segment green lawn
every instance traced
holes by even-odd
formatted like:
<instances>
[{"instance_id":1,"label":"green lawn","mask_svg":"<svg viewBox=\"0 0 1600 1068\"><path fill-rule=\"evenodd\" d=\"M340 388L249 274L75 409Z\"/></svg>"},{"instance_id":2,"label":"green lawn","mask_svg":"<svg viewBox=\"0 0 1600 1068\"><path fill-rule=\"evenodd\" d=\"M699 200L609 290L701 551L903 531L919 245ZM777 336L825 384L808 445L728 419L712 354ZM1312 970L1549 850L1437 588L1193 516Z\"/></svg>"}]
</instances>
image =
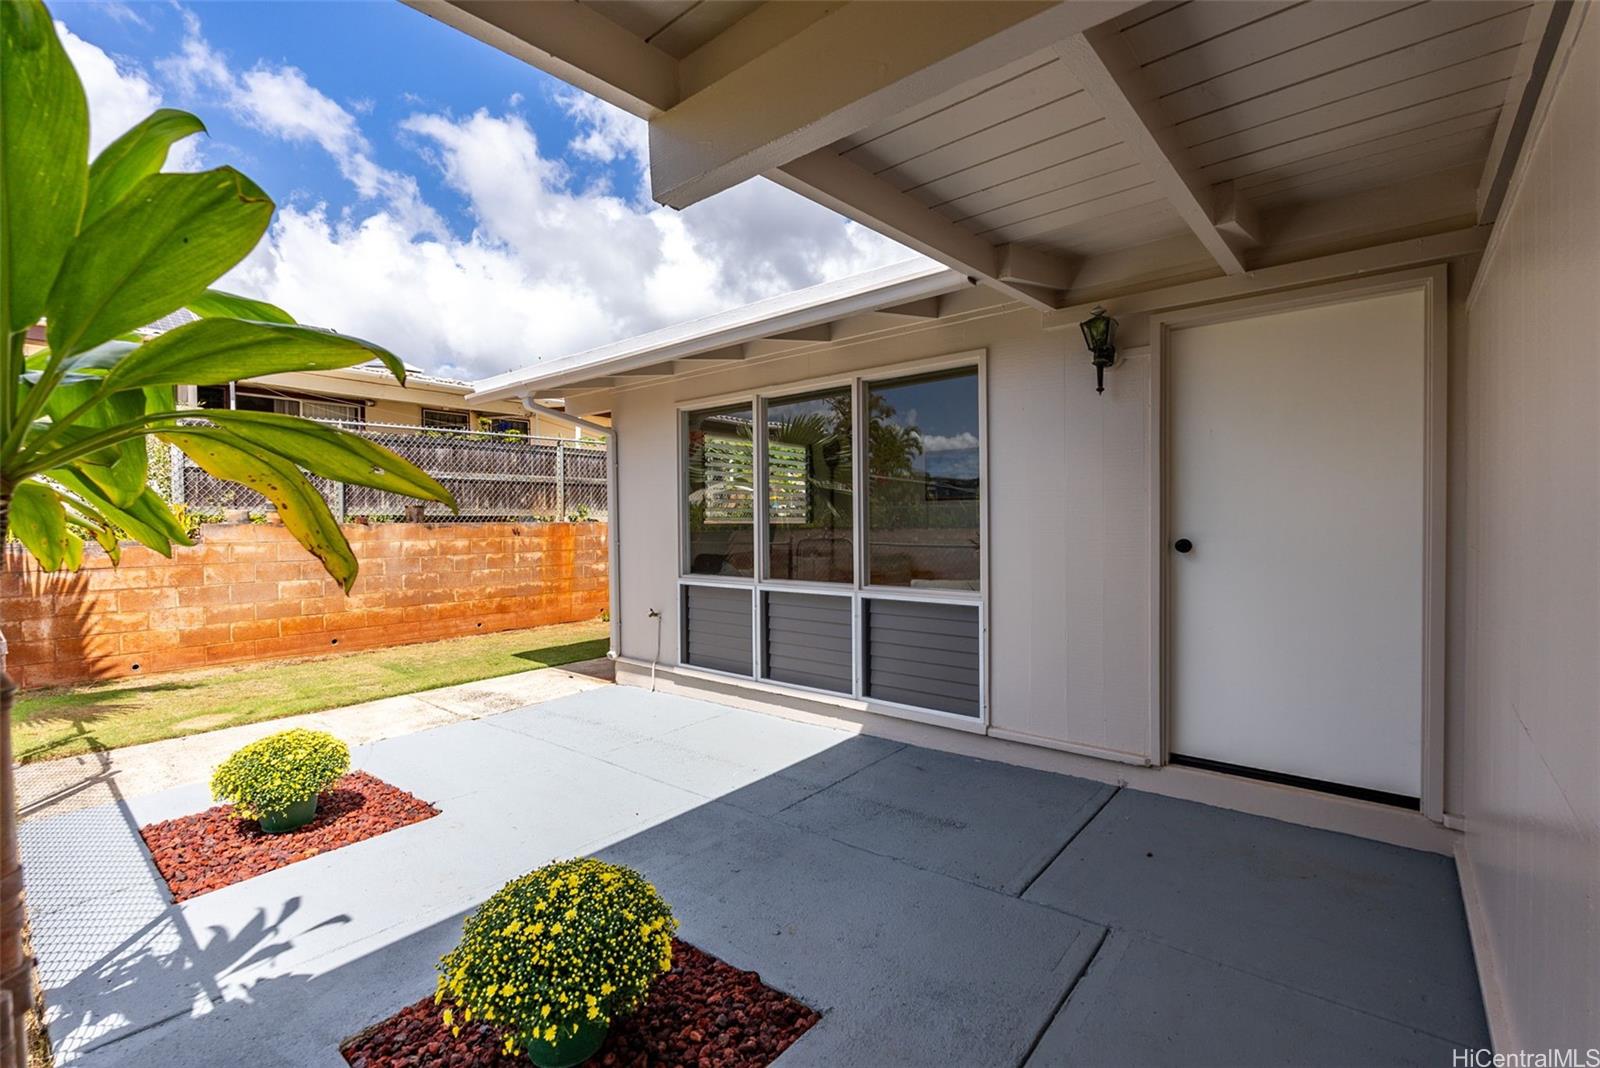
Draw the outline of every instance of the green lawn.
<instances>
[{"instance_id":1,"label":"green lawn","mask_svg":"<svg viewBox=\"0 0 1600 1068\"><path fill-rule=\"evenodd\" d=\"M608 623L589 621L309 659L111 681L72 688L19 694L14 710L16 758L23 763L136 744L320 710L604 656L608 647Z\"/></svg>"}]
</instances>

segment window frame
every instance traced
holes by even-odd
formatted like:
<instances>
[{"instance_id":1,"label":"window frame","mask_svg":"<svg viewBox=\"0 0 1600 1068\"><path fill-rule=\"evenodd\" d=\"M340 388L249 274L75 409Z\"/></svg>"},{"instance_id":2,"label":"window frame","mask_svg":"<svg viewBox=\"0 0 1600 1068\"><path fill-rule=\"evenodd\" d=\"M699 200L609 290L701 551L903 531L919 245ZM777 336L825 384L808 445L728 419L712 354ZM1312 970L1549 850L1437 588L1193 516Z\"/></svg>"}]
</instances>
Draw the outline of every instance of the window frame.
<instances>
[{"instance_id":1,"label":"window frame","mask_svg":"<svg viewBox=\"0 0 1600 1068\"><path fill-rule=\"evenodd\" d=\"M419 413L419 429L461 431L472 432L472 417L469 411L461 410L421 407ZM460 426L450 425L429 425L426 420L431 415L442 415L451 417L460 416L463 421Z\"/></svg>"},{"instance_id":2,"label":"window frame","mask_svg":"<svg viewBox=\"0 0 1600 1068\"><path fill-rule=\"evenodd\" d=\"M975 349L927 359L871 367L840 374L780 382L760 388L688 399L676 403L675 433L677 506L676 659L678 670L716 680L735 680L747 687L808 697L848 708L984 734L989 728L989 502L987 349ZM756 566L752 577L697 575L689 573L687 434L690 412L749 404L756 427L765 427L767 404L843 386L850 388L852 411L852 532L853 582L843 583L771 578L766 500L768 434L753 433L758 508L752 518ZM866 583L866 459L867 415L865 404L867 385L925 373L972 368L977 375L979 440L979 582L976 590L871 585ZM979 705L976 717L871 698L866 695L866 640L863 605L873 600L974 605L978 611ZM851 600L852 642L851 666L852 688L848 695L768 678L763 627L766 591L846 597ZM686 588L695 585L747 589L752 599L752 674L744 675L689 665L684 659L687 648Z\"/></svg>"}]
</instances>

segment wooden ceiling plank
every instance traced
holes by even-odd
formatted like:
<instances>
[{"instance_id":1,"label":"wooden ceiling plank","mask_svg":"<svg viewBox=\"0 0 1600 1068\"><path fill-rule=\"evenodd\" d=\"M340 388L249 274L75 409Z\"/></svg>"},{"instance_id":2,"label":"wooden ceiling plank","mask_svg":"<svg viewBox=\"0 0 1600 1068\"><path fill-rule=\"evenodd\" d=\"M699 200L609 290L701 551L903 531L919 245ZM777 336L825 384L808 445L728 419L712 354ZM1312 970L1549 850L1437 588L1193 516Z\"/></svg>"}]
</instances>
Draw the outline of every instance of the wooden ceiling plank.
<instances>
[{"instance_id":1,"label":"wooden ceiling plank","mask_svg":"<svg viewBox=\"0 0 1600 1068\"><path fill-rule=\"evenodd\" d=\"M1332 0L1328 2L1306 3L1291 6L1272 18L1258 21L1147 65L1144 69L1153 92L1166 96L1229 74L1245 71L1274 57L1404 10L1417 0ZM1266 90L1282 86L1269 83Z\"/></svg>"},{"instance_id":2,"label":"wooden ceiling plank","mask_svg":"<svg viewBox=\"0 0 1600 1068\"><path fill-rule=\"evenodd\" d=\"M1168 203L1165 193L1155 184L1151 183L1088 202L1020 221L986 232L982 236L997 243L1032 241L1040 235L1085 221L1097 219L1106 214L1145 205Z\"/></svg>"},{"instance_id":3,"label":"wooden ceiling plank","mask_svg":"<svg viewBox=\"0 0 1600 1068\"><path fill-rule=\"evenodd\" d=\"M1505 49L1486 57L1313 108L1306 111L1190 147L1192 156L1200 167L1373 119L1493 84L1503 96L1505 81L1512 76L1516 59L1515 49Z\"/></svg>"},{"instance_id":4,"label":"wooden ceiling plank","mask_svg":"<svg viewBox=\"0 0 1600 1068\"><path fill-rule=\"evenodd\" d=\"M1122 144L1120 135L1103 118L1082 128L1061 133L906 190L931 205L945 203L963 196L978 193L1008 181L1023 179L1044 169Z\"/></svg>"},{"instance_id":5,"label":"wooden ceiling plank","mask_svg":"<svg viewBox=\"0 0 1600 1068\"><path fill-rule=\"evenodd\" d=\"M898 127L842 153L845 158L872 169L881 169L968 137L1008 119L1064 98L1079 90L1061 72L1058 62L1048 59L1020 76L967 97L919 120Z\"/></svg>"},{"instance_id":6,"label":"wooden ceiling plank","mask_svg":"<svg viewBox=\"0 0 1600 1068\"><path fill-rule=\"evenodd\" d=\"M1018 2L1011 3L953 2L940 5L938 18L907 19L901 5L856 1L830 13L650 120L651 195L659 202L678 209L821 148L1001 65L1047 48L1050 43L1136 7L1134 0L1079 0L1073 3Z\"/></svg>"},{"instance_id":7,"label":"wooden ceiling plank","mask_svg":"<svg viewBox=\"0 0 1600 1068\"><path fill-rule=\"evenodd\" d=\"M1120 32L1133 58L1141 65L1151 64L1165 57L1260 20L1280 15L1287 6L1280 0L1232 0L1226 3L1192 3L1183 5Z\"/></svg>"},{"instance_id":8,"label":"wooden ceiling plank","mask_svg":"<svg viewBox=\"0 0 1600 1068\"><path fill-rule=\"evenodd\" d=\"M977 132L898 161L888 168L868 168L882 171L884 177L903 190L935 181L984 161L996 158L1063 133L1086 127L1102 118L1102 112L1085 92L1075 92L1035 109L1007 117Z\"/></svg>"},{"instance_id":9,"label":"wooden ceiling plank","mask_svg":"<svg viewBox=\"0 0 1600 1068\"><path fill-rule=\"evenodd\" d=\"M1265 170L1394 134L1402 134L1430 127L1445 120L1462 119L1497 109L1503 101L1504 85L1491 84L1447 97L1429 101L1351 124L1234 157L1203 168L1204 175L1214 182L1238 179Z\"/></svg>"},{"instance_id":10,"label":"wooden ceiling plank","mask_svg":"<svg viewBox=\"0 0 1600 1068\"><path fill-rule=\"evenodd\" d=\"M1511 16L1513 24L1524 16L1527 0L1479 0L1470 3L1416 4L1287 51L1233 68L1226 58L1198 69L1207 72L1203 81L1188 84L1198 71L1185 75L1181 90L1175 81L1163 81L1160 63L1147 68L1154 89L1163 94L1163 105L1172 121L1181 122L1250 97L1263 95L1346 66L1355 58L1382 55L1481 21ZM1308 4L1306 8L1333 6L1325 4Z\"/></svg>"},{"instance_id":11,"label":"wooden ceiling plank","mask_svg":"<svg viewBox=\"0 0 1600 1068\"><path fill-rule=\"evenodd\" d=\"M1181 141L1190 146L1310 112L1327 102L1390 90L1412 93L1414 98L1436 94L1430 91L1431 80L1422 77L1517 47L1517 31L1524 21L1515 14L1478 23L1400 50L1373 57L1277 91L1266 93L1177 125Z\"/></svg>"},{"instance_id":12,"label":"wooden ceiling plank","mask_svg":"<svg viewBox=\"0 0 1600 1068\"><path fill-rule=\"evenodd\" d=\"M1128 146L1119 142L1110 147L1050 166L1013 180L1003 182L936 206L955 219L969 218L990 211L995 211L1040 195L1137 165L1137 158Z\"/></svg>"},{"instance_id":13,"label":"wooden ceiling plank","mask_svg":"<svg viewBox=\"0 0 1600 1068\"><path fill-rule=\"evenodd\" d=\"M1028 55L998 67L942 93L936 94L890 117L836 142L835 146L841 153L884 135L915 123L979 93L1000 85L1054 60L1053 56ZM789 6L787 2L776 6Z\"/></svg>"},{"instance_id":14,"label":"wooden ceiling plank","mask_svg":"<svg viewBox=\"0 0 1600 1068\"><path fill-rule=\"evenodd\" d=\"M1082 204L1103 199L1130 189L1151 184L1146 169L1135 164L1083 181L1067 185L981 214L958 220L980 233Z\"/></svg>"},{"instance_id":15,"label":"wooden ceiling plank","mask_svg":"<svg viewBox=\"0 0 1600 1068\"><path fill-rule=\"evenodd\" d=\"M1388 153L1410 149L1446 138L1476 136L1488 137L1496 122L1497 109L1491 108L1339 148L1253 173L1239 180L1240 187L1249 189L1331 167L1383 157Z\"/></svg>"}]
</instances>

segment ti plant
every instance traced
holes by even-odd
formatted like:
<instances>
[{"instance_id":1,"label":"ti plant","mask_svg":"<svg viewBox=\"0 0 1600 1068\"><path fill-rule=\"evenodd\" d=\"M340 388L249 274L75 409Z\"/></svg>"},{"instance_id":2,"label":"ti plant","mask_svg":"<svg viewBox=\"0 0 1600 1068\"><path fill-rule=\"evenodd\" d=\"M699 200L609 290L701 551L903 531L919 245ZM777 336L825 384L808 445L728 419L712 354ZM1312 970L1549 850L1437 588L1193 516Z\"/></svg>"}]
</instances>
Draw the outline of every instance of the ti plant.
<instances>
[{"instance_id":1,"label":"ti plant","mask_svg":"<svg viewBox=\"0 0 1600 1068\"><path fill-rule=\"evenodd\" d=\"M79 567L90 539L116 560L124 536L165 554L191 541L184 525L148 483L148 438L175 446L213 476L242 483L270 499L286 527L348 592L358 564L337 522L305 473L451 505L450 492L407 461L353 434L283 414L178 410L175 386L220 384L265 374L342 368L378 359L403 383L404 364L378 345L297 324L279 308L209 288L256 246L276 210L273 201L246 176L227 166L196 173L162 173L171 144L204 129L195 115L160 109L88 160L89 117L83 89L40 0L2 0L0 15L0 361L0 526L47 570ZM0 1068L23 1064L22 1011L29 1002L29 979L19 946L22 911L10 729L11 684L0 647L0 1004ZM184 307L199 319L144 341L135 330ZM26 331L43 320L47 349L25 355Z\"/></svg>"}]
</instances>

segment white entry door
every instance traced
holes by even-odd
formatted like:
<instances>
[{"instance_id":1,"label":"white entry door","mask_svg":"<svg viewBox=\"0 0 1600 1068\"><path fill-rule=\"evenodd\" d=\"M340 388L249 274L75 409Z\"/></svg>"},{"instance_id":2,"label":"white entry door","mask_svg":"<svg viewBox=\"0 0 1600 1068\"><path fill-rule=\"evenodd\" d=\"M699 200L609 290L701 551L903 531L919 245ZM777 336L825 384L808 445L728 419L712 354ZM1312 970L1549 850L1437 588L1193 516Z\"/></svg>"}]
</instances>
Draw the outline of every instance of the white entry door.
<instances>
[{"instance_id":1,"label":"white entry door","mask_svg":"<svg viewBox=\"0 0 1600 1068\"><path fill-rule=\"evenodd\" d=\"M1168 386L1168 617L1169 750L1175 758L1417 798L1421 782L1425 297L1417 291L1172 330L1164 359Z\"/></svg>"}]
</instances>

